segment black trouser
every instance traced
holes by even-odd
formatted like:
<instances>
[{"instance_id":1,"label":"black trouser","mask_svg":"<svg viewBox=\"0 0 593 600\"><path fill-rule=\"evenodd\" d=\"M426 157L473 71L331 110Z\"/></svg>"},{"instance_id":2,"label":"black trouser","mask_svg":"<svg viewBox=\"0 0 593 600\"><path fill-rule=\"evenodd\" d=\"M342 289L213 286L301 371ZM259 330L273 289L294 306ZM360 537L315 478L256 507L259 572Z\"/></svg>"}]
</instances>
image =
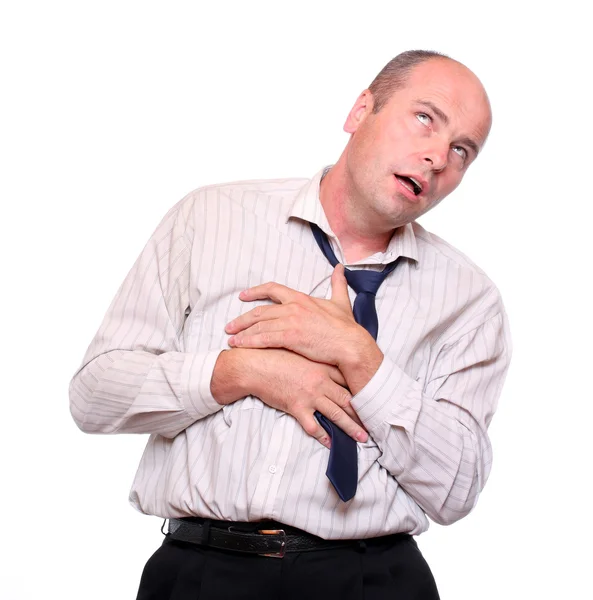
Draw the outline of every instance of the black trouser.
<instances>
[{"instance_id":1,"label":"black trouser","mask_svg":"<svg viewBox=\"0 0 593 600\"><path fill-rule=\"evenodd\" d=\"M142 575L137 600L217 600L232 599L255 600L380 600L438 600L439 596L433 576L414 539L409 536L389 536L350 546L333 549L288 553L281 559L226 551L173 540L166 536L162 545L147 562Z\"/></svg>"}]
</instances>

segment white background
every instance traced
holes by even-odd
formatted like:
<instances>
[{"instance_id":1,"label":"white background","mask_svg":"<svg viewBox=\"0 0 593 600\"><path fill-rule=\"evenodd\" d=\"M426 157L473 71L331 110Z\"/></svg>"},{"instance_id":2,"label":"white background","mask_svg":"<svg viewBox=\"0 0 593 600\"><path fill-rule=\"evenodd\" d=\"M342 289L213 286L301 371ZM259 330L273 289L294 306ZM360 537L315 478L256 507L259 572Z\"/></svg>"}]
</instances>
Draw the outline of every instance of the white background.
<instances>
[{"instance_id":1,"label":"white background","mask_svg":"<svg viewBox=\"0 0 593 600\"><path fill-rule=\"evenodd\" d=\"M341 127L353 101L391 57L409 48L437 49L463 61L481 77L491 96L495 122L488 144L458 190L420 222L472 257L500 287L509 313L515 346L514 359L491 431L496 456L492 475L475 511L464 520L448 528L435 525L418 540L446 600L590 597L591 498L588 492L591 474L590 295L591 266L591 41L583 2L362 2L232 2L33 1L5 2L0 10L0 225L2 301L1 476L0 599L134 599L143 564L160 543L159 519L138 514L127 503L128 490L146 440L143 436L91 436L80 433L69 415L67 387L116 290L157 223L175 202L199 185L244 179L310 175L337 158L348 138Z\"/></svg>"}]
</instances>

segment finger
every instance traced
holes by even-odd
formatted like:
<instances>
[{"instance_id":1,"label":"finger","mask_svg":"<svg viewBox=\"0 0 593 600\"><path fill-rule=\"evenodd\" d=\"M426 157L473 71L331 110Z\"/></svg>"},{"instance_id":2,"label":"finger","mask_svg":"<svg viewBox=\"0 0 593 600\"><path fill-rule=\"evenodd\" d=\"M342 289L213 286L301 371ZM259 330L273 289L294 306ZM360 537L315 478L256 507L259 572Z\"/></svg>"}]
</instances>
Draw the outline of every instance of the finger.
<instances>
[{"instance_id":1,"label":"finger","mask_svg":"<svg viewBox=\"0 0 593 600\"><path fill-rule=\"evenodd\" d=\"M242 344L242 340L247 340L256 336L271 333L278 333L283 332L284 338L277 341L280 343L286 340L285 339L288 327L285 319L272 319L254 323L250 326L236 333L231 339L233 340L232 344ZM265 339L260 338L261 343L266 343Z\"/></svg>"},{"instance_id":2,"label":"finger","mask_svg":"<svg viewBox=\"0 0 593 600\"><path fill-rule=\"evenodd\" d=\"M364 427L364 425L357 414L353 407L350 405L346 407L345 406L344 411L354 422L358 424L363 431L368 434L368 433ZM367 434L367 438L358 441L366 442L368 438Z\"/></svg>"},{"instance_id":3,"label":"finger","mask_svg":"<svg viewBox=\"0 0 593 600\"><path fill-rule=\"evenodd\" d=\"M366 431L338 405L326 397L321 397L317 403L317 410L318 410L347 434L355 440L361 442L366 442L368 438Z\"/></svg>"},{"instance_id":4,"label":"finger","mask_svg":"<svg viewBox=\"0 0 593 600\"><path fill-rule=\"evenodd\" d=\"M332 365L325 365L328 367L327 371L329 376L331 380L340 386L347 387L347 383L341 371L336 367Z\"/></svg>"},{"instance_id":5,"label":"finger","mask_svg":"<svg viewBox=\"0 0 593 600\"><path fill-rule=\"evenodd\" d=\"M270 305L268 306L258 306L242 315L229 322L225 327L225 332L230 334L237 333L246 329L252 326L256 323L273 319L278 319L293 313L289 306L291 305Z\"/></svg>"},{"instance_id":6,"label":"finger","mask_svg":"<svg viewBox=\"0 0 593 600\"><path fill-rule=\"evenodd\" d=\"M331 285L332 291L331 300L343 309L351 314L352 310L348 293L348 285L344 273L344 268L342 264L338 263L333 271L331 279Z\"/></svg>"},{"instance_id":7,"label":"finger","mask_svg":"<svg viewBox=\"0 0 593 600\"><path fill-rule=\"evenodd\" d=\"M304 431L309 435L314 438L327 448L331 448L331 439L325 430L319 424L312 413L311 413L306 410L293 415L301 425Z\"/></svg>"},{"instance_id":8,"label":"finger","mask_svg":"<svg viewBox=\"0 0 593 600\"><path fill-rule=\"evenodd\" d=\"M326 396L333 402L342 408L346 414L366 432L363 424L351 404L352 397L349 390L339 385L328 384L325 389Z\"/></svg>"},{"instance_id":9,"label":"finger","mask_svg":"<svg viewBox=\"0 0 593 600\"><path fill-rule=\"evenodd\" d=\"M229 346L236 347L259 349L268 348L284 348L291 349L290 339L288 334L285 330L275 331L265 331L261 333L251 333L247 330L236 335L231 336L228 341ZM264 325L260 323L252 327L259 327ZM274 323L276 321L270 321L265 324Z\"/></svg>"},{"instance_id":10,"label":"finger","mask_svg":"<svg viewBox=\"0 0 593 600\"><path fill-rule=\"evenodd\" d=\"M273 282L269 282L241 291L238 297L244 301L251 301L263 299L270 299L277 303L287 303L293 301L301 300L309 298L307 295L280 284Z\"/></svg>"}]
</instances>

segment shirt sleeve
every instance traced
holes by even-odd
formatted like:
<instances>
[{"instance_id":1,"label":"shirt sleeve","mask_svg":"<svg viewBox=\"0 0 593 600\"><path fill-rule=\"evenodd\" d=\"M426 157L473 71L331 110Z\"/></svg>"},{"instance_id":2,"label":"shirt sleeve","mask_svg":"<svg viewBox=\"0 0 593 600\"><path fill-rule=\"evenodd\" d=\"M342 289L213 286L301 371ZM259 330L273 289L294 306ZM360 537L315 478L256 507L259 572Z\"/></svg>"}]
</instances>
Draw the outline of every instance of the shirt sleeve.
<instances>
[{"instance_id":1,"label":"shirt sleeve","mask_svg":"<svg viewBox=\"0 0 593 600\"><path fill-rule=\"evenodd\" d=\"M352 405L381 451L379 463L393 475L401 486L434 521L441 524L450 524L467 515L475 505L491 470L492 450L487 431L497 403L510 361L511 345L506 314L499 302L498 310L485 321L436 348L436 356L430 374L425 384L412 378L386 356L378 370L368 383L352 400Z\"/></svg>"},{"instance_id":2,"label":"shirt sleeve","mask_svg":"<svg viewBox=\"0 0 593 600\"><path fill-rule=\"evenodd\" d=\"M191 217L193 203L188 196L172 208L159 225L130 271L111 304L102 323L70 385L70 411L78 427L87 433L154 433L172 438L197 420L205 417L221 408L210 393L210 380L220 350L198 353L184 352L183 329L189 303L191 252L193 236Z\"/></svg>"}]
</instances>

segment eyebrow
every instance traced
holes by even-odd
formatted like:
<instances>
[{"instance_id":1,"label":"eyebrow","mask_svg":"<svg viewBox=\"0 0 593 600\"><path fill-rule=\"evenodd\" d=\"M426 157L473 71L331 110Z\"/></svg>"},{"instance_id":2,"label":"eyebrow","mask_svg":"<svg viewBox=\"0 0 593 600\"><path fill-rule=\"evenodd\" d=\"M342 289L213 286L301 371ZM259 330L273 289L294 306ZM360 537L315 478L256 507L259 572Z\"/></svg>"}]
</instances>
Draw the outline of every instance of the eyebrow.
<instances>
[{"instance_id":1,"label":"eyebrow","mask_svg":"<svg viewBox=\"0 0 593 600\"><path fill-rule=\"evenodd\" d=\"M446 125L450 124L449 123L449 119L447 115L439 108L431 102L426 100L418 100L418 104L426 107L432 110L437 117ZM459 143L468 146L477 156L479 153L479 147L477 143L472 139L468 137L464 137L459 140Z\"/></svg>"},{"instance_id":2,"label":"eyebrow","mask_svg":"<svg viewBox=\"0 0 593 600\"><path fill-rule=\"evenodd\" d=\"M463 144L467 146L472 149L476 156L479 154L479 148L475 141L470 138L466 137L464 137L459 140L459 144Z\"/></svg>"},{"instance_id":3,"label":"eyebrow","mask_svg":"<svg viewBox=\"0 0 593 600\"><path fill-rule=\"evenodd\" d=\"M449 124L449 119L447 115L439 108L430 101L419 100L418 103L419 104L431 109L444 124L447 125Z\"/></svg>"}]
</instances>

